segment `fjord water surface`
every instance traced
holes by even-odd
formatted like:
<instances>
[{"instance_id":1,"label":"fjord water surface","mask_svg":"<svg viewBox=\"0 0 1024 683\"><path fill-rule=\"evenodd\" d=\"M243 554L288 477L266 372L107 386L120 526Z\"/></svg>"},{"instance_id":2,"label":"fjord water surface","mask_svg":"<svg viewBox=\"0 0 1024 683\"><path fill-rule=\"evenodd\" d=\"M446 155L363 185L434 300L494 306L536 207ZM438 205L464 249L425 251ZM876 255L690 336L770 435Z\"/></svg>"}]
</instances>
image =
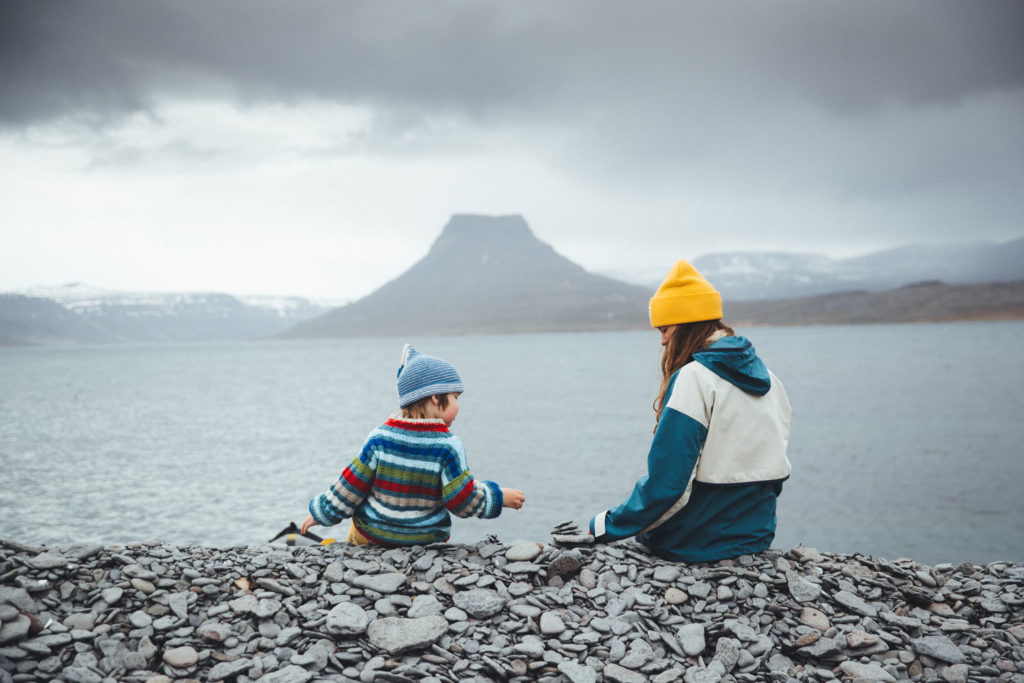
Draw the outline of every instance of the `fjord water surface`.
<instances>
[{"instance_id":1,"label":"fjord water surface","mask_svg":"<svg viewBox=\"0 0 1024 683\"><path fill-rule=\"evenodd\" d=\"M46 544L86 541L109 544L140 540L227 545L260 543L305 514L307 499L326 488L358 451L366 434L396 409L394 378L403 341L412 341L423 352L448 358L461 370L467 389L453 430L463 438L474 475L526 491L526 506L494 520L454 520L453 541L473 541L494 532L504 540L546 540L553 524L571 518L584 526L591 515L624 499L644 469L653 425L652 400L658 386L658 337L653 331L168 345L0 348L0 538ZM788 391L793 408L790 456L794 471L780 498L777 548L803 543L824 550L916 559L925 563L1006 560L1024 562L1024 396L1019 385L1024 372L1023 322L743 329ZM319 530L343 537L344 529Z\"/></svg>"}]
</instances>

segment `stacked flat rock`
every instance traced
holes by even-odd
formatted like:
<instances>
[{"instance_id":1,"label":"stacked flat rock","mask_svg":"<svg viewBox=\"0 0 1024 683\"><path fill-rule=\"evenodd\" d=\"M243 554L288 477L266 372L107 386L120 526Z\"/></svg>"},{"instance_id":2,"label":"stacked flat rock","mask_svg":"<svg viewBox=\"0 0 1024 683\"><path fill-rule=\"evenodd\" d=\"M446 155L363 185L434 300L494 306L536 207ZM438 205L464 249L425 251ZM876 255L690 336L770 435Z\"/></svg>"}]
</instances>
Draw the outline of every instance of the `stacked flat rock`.
<instances>
[{"instance_id":1,"label":"stacked flat rock","mask_svg":"<svg viewBox=\"0 0 1024 683\"><path fill-rule=\"evenodd\" d=\"M391 550L369 546L302 546L176 547L153 541L116 547L64 546L35 549L0 540L0 681L60 681L80 683L189 680L280 683L315 681L476 681L663 682L872 680L1024 681L1024 567L1010 563L923 566L914 562L827 553L801 547L703 565L672 564L649 556L634 542L563 547L527 541L504 544L492 538L473 545L439 544Z\"/></svg>"}]
</instances>

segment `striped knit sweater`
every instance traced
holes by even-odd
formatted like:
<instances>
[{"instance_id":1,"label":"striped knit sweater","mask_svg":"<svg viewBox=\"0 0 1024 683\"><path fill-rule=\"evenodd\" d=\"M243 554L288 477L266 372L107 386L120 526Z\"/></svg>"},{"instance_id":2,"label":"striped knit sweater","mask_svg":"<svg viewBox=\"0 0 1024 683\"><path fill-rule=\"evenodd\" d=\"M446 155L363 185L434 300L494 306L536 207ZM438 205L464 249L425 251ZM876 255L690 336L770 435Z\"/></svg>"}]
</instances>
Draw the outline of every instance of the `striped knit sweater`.
<instances>
[{"instance_id":1,"label":"striped knit sweater","mask_svg":"<svg viewBox=\"0 0 1024 683\"><path fill-rule=\"evenodd\" d=\"M309 502L309 511L319 525L331 526L351 517L357 529L373 543L389 546L424 544L448 540L452 523L449 512L461 517L495 518L501 513L503 502L501 490L493 481L475 481L468 469L465 451L460 438L450 432L442 420L412 419L393 417L383 425L372 431L359 454L329 489Z\"/></svg>"}]
</instances>

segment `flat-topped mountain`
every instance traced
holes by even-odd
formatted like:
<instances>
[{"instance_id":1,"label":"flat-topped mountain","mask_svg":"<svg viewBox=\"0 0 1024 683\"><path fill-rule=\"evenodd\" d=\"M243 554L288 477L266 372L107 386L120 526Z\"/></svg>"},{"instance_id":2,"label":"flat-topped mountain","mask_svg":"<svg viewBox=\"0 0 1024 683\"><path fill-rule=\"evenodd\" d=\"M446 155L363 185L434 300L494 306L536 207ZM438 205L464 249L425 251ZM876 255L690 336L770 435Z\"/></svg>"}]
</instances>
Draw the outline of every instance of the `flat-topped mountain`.
<instances>
[{"instance_id":1,"label":"flat-topped mountain","mask_svg":"<svg viewBox=\"0 0 1024 683\"><path fill-rule=\"evenodd\" d=\"M427 254L403 274L362 299L296 326L282 337L332 337L453 334L617 329L648 326L647 311L651 290L592 273L555 252L552 247L536 238L522 216L453 215Z\"/></svg>"}]
</instances>

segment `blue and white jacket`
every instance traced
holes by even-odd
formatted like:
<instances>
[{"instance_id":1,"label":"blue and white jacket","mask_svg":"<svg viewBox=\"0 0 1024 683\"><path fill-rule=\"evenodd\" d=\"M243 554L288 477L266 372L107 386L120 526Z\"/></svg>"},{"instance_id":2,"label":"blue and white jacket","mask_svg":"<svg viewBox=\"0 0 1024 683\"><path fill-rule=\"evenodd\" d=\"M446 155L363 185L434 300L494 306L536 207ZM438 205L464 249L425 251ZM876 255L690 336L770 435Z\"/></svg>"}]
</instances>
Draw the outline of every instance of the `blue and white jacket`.
<instances>
[{"instance_id":1,"label":"blue and white jacket","mask_svg":"<svg viewBox=\"0 0 1024 683\"><path fill-rule=\"evenodd\" d=\"M723 335L671 376L663 409L648 456L648 474L637 482L630 497L623 504L594 516L589 529L599 543L635 536L656 554L675 561L707 562L768 550L776 529L776 499L792 469L786 455L790 421L790 406L782 383L766 368L748 339Z\"/></svg>"}]
</instances>

